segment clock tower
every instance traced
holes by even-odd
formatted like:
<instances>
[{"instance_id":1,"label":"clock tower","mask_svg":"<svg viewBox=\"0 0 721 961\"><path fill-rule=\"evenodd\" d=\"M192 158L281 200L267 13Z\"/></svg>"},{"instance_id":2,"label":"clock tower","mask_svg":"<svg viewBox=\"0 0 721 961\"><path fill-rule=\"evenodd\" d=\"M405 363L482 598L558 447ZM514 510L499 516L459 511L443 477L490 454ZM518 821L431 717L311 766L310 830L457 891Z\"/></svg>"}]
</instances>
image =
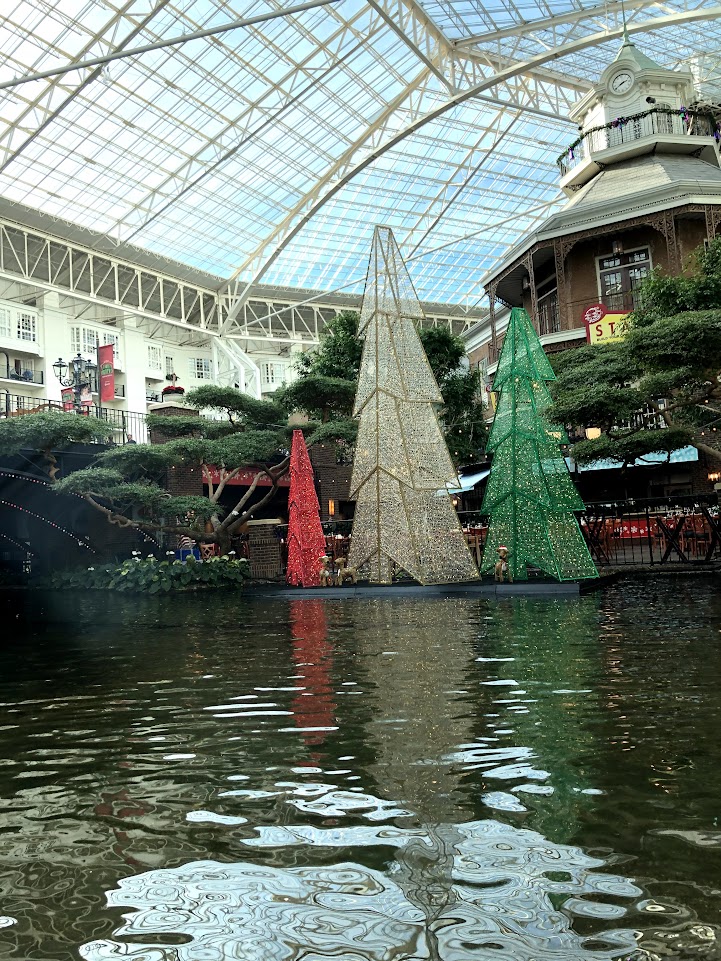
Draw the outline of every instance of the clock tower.
<instances>
[{"instance_id":1,"label":"clock tower","mask_svg":"<svg viewBox=\"0 0 721 961\"><path fill-rule=\"evenodd\" d=\"M598 82L575 106L570 116L578 125L579 137L569 150L566 164L561 164L561 187L570 196L608 165L650 153L694 154L718 166L718 150L712 123L707 131L700 129L711 121L688 108L696 99L692 72L688 69L673 70L662 67L638 49L625 33L621 48L613 61L603 72Z\"/></svg>"}]
</instances>

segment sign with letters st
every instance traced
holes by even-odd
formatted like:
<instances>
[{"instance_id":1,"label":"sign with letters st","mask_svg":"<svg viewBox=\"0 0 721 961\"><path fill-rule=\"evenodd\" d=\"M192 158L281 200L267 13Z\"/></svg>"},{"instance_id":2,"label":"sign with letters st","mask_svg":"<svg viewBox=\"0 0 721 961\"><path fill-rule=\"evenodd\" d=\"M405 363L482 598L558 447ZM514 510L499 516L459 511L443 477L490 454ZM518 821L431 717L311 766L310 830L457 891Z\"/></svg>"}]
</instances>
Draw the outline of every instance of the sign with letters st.
<instances>
[{"instance_id":1,"label":"sign with letters st","mask_svg":"<svg viewBox=\"0 0 721 961\"><path fill-rule=\"evenodd\" d=\"M586 329L587 342L593 344L613 342L623 339L625 332L624 321L629 312L611 312L602 304L594 304L584 310L583 319Z\"/></svg>"}]
</instances>

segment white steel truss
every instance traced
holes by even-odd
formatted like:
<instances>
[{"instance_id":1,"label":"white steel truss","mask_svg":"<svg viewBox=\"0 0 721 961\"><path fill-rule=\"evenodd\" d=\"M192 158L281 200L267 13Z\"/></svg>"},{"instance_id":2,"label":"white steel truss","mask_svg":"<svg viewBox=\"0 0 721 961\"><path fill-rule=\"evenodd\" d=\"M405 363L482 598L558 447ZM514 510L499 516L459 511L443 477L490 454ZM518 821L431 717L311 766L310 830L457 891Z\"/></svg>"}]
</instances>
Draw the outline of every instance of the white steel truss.
<instances>
[{"instance_id":1,"label":"white steel truss","mask_svg":"<svg viewBox=\"0 0 721 961\"><path fill-rule=\"evenodd\" d=\"M176 328L185 342L205 343L222 339L219 356L219 370L227 372L227 381L241 382L251 394L260 390L258 369L243 348L250 341L255 348L267 347L310 346L317 344L325 325L344 309L360 307L360 297L327 294L306 298L302 292L259 287L246 302L236 321L232 337L219 337L225 318L226 303L217 290L217 283L202 286L106 253L0 218L0 279L9 286L18 285L25 295L49 290L75 302L76 317L102 307L104 318L131 315L143 323L143 329L152 334L161 328ZM444 310L442 305L426 304L428 323L448 325L454 333L461 334L479 319L480 311Z\"/></svg>"},{"instance_id":2,"label":"white steel truss","mask_svg":"<svg viewBox=\"0 0 721 961\"><path fill-rule=\"evenodd\" d=\"M204 336L282 344L314 342L330 313L346 304L343 297L287 294L285 288L359 292L373 224L390 223L412 270L421 300L461 304L501 250L516 242L534 210L556 201L558 180L552 161L575 132L566 119L571 107L590 87L613 55L625 24L645 52L666 67L689 63L701 79L721 87L721 6L712 0L537 0L529 7L505 0L334 0L316 8L291 0L149 0L16 0L0 12L0 196L102 234L101 250L85 249L8 222L0 228L0 273L115 307ZM204 288L127 260L127 243L209 274ZM278 296L258 292L259 281L278 288ZM197 39L168 47L174 38L189 35ZM465 324L464 313L452 316L455 327Z\"/></svg>"},{"instance_id":3,"label":"white steel truss","mask_svg":"<svg viewBox=\"0 0 721 961\"><path fill-rule=\"evenodd\" d=\"M347 151L333 164L233 274L228 283L228 310L222 333L230 330L239 311L249 296L253 285L259 282L290 242L319 210L367 166L427 124L471 98L488 90L498 91L509 81L532 75L534 70L567 55L606 43L611 39L622 37L624 29L631 33L652 30L698 20L716 19L721 15L721 6L698 8L644 21L585 36L508 66L502 66L489 75L480 74L474 85L460 90L428 110L427 99L428 85L435 76L427 66L411 81L405 91L363 133ZM399 130L399 115L406 121Z\"/></svg>"}]
</instances>

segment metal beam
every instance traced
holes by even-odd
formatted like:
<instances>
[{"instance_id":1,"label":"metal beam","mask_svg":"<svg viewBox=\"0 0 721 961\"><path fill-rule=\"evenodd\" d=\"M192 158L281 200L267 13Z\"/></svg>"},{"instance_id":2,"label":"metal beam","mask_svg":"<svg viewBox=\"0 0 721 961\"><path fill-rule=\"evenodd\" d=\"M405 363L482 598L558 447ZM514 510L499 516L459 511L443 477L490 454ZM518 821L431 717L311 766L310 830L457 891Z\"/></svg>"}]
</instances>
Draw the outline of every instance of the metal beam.
<instances>
[{"instance_id":1,"label":"metal beam","mask_svg":"<svg viewBox=\"0 0 721 961\"><path fill-rule=\"evenodd\" d=\"M6 156L0 161L0 174L47 128L78 95L100 76L103 68L97 67L55 107L50 109L53 94L62 90L61 81L56 79L40 94L24 110L5 130L0 138L0 153L5 152ZM136 25L116 48L114 52L121 52L171 0L160 0L153 10ZM23 122L34 110L45 113L41 121L23 141L14 148L11 146L13 134L20 130ZM129 0L123 9L107 25L105 32L119 21L128 9L132 7L134 0ZM102 36L96 34L83 49L87 50L102 40ZM9 141L7 149L1 146ZM47 103L47 107L42 106L43 102Z\"/></svg>"},{"instance_id":2,"label":"metal beam","mask_svg":"<svg viewBox=\"0 0 721 961\"><path fill-rule=\"evenodd\" d=\"M526 21L496 30L459 39L453 41L453 45L456 49L461 50L482 43L492 43L513 36L522 36L546 30L551 30L558 26L597 18L606 18L611 14L621 15L631 9L649 7L649 0L609 0L609 2L592 7L572 10L566 13L536 20Z\"/></svg>"},{"instance_id":3,"label":"metal beam","mask_svg":"<svg viewBox=\"0 0 721 961\"><path fill-rule=\"evenodd\" d=\"M258 283L288 245L320 209L356 176L390 149L457 106L499 84L561 59L565 56L620 38L626 27L617 27L610 30L588 35L508 66L486 77L476 85L460 91L429 110L423 111L423 97L417 98L419 90L431 74L427 68L393 101L375 121L294 206L274 229L243 262L221 288L228 298L228 312L220 333L226 333L232 326L240 310L249 297L253 285ZM688 22L715 19L721 16L721 6L717 5L654 18L627 25L628 34L658 30ZM400 107L414 118L401 129L392 130L391 123ZM419 102L414 104L414 94Z\"/></svg>"},{"instance_id":4,"label":"metal beam","mask_svg":"<svg viewBox=\"0 0 721 961\"><path fill-rule=\"evenodd\" d=\"M23 84L50 77L62 75L74 71L102 65L117 60L172 46L176 46L190 41L216 35L240 28L250 26L280 17L289 16L317 7L339 2L339 0L307 0L307 2L287 8L233 21L222 25L159 41L129 50L117 50L110 54L22 76L0 83L0 90L13 88Z\"/></svg>"},{"instance_id":5,"label":"metal beam","mask_svg":"<svg viewBox=\"0 0 721 961\"><path fill-rule=\"evenodd\" d=\"M367 0L370 6L375 9L390 28L416 56L448 89L453 90L454 86L442 70L436 64L400 26L383 8L376 0Z\"/></svg>"},{"instance_id":6,"label":"metal beam","mask_svg":"<svg viewBox=\"0 0 721 961\"><path fill-rule=\"evenodd\" d=\"M321 48L313 50L253 102L244 106L239 115L213 138L211 142L205 144L133 206L132 210L115 224L113 233L125 242L130 241L171 206L271 126L288 110L300 102L302 98L326 80L331 73L343 64L364 45L360 40L347 50L341 51L349 33L353 33L353 24L362 15L362 11L347 23L343 23ZM220 154L214 162L208 163L207 156L214 149ZM298 89L297 78L301 74L305 79L304 85ZM123 226L134 227L130 233L123 234Z\"/></svg>"}]
</instances>

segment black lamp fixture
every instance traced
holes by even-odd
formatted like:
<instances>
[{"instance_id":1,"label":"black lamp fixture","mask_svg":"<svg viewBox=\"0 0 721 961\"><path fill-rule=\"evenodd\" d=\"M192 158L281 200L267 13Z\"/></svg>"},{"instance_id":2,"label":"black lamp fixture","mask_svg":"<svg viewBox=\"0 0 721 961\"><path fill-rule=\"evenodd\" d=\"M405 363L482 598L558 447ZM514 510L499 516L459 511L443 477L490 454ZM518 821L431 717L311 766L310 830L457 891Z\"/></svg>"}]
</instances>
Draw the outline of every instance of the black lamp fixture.
<instances>
[{"instance_id":1,"label":"black lamp fixture","mask_svg":"<svg viewBox=\"0 0 721 961\"><path fill-rule=\"evenodd\" d=\"M72 388L74 392L74 409L78 414L82 409L82 395L84 389L91 388L93 375L96 369L96 364L87 360L79 353L67 363L61 357L52 365L54 373L62 386Z\"/></svg>"},{"instance_id":2,"label":"black lamp fixture","mask_svg":"<svg viewBox=\"0 0 721 961\"><path fill-rule=\"evenodd\" d=\"M655 104L657 99L651 96L649 96L644 99L646 99L646 103L651 104Z\"/></svg>"}]
</instances>

